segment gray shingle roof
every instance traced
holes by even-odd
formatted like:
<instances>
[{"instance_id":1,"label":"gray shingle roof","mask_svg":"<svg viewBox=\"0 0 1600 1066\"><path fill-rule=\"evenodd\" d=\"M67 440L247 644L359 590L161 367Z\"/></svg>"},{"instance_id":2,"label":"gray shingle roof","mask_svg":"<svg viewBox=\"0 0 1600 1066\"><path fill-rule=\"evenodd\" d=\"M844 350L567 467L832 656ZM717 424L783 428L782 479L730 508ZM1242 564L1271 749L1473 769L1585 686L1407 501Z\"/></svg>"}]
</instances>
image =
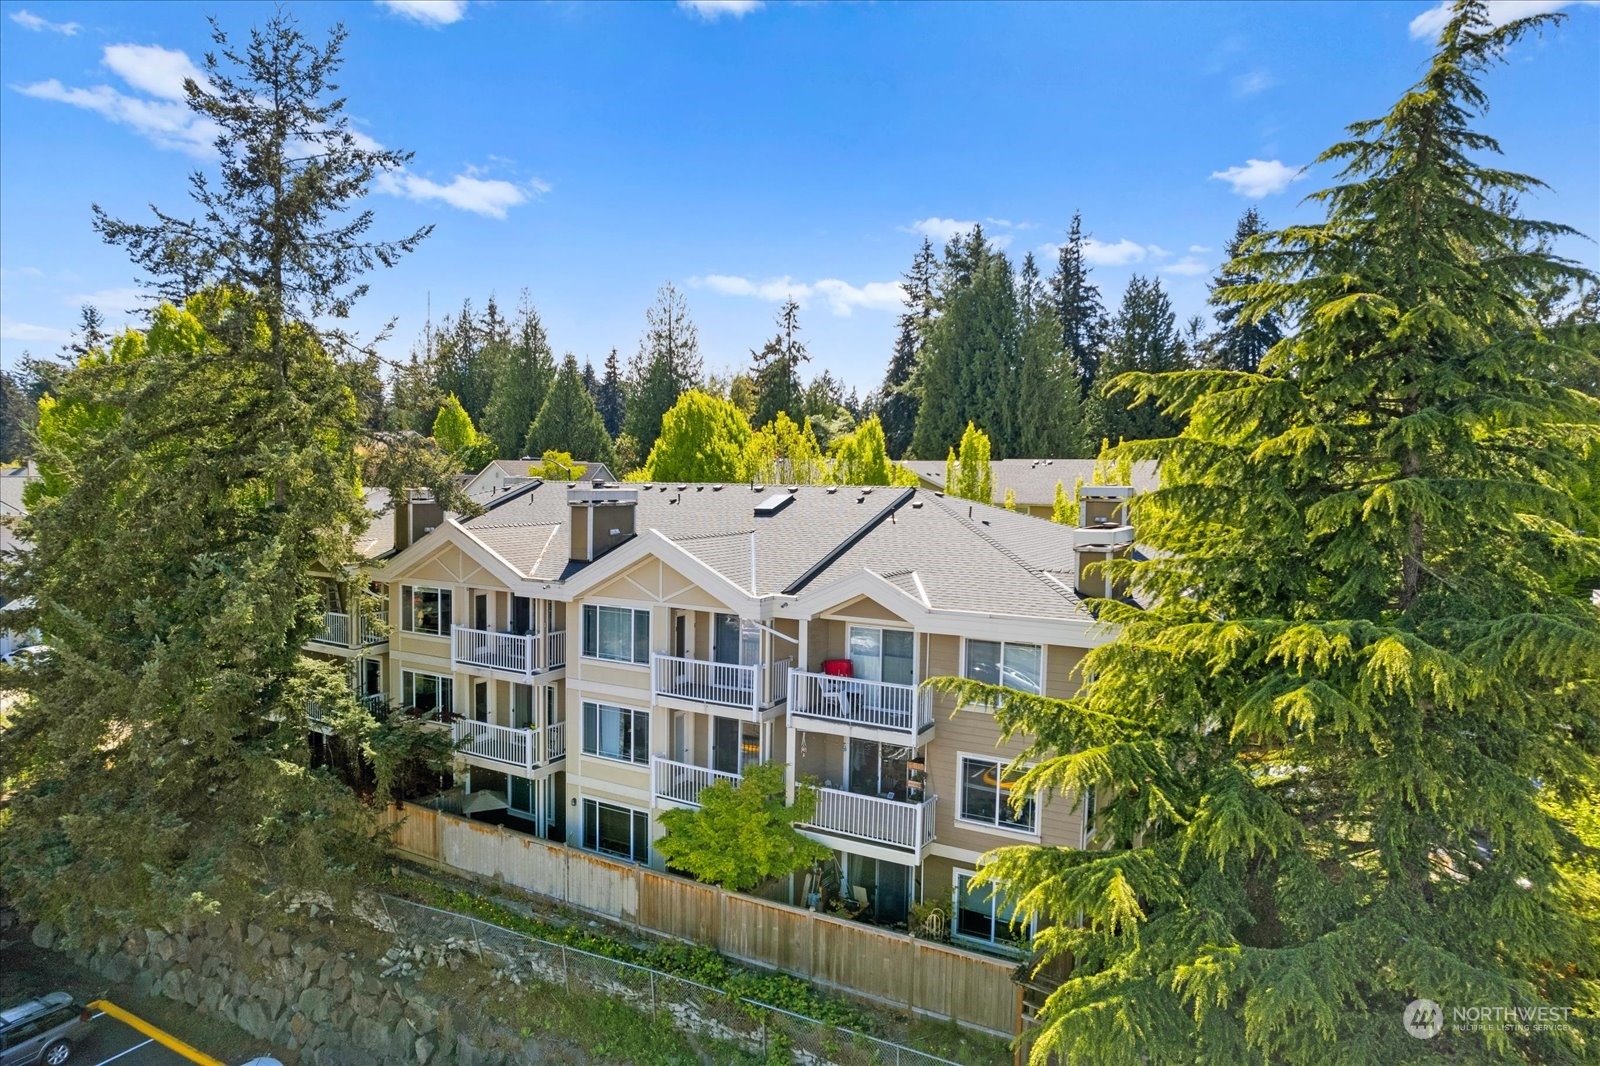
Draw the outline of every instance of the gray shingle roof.
<instances>
[{"instance_id":1,"label":"gray shingle roof","mask_svg":"<svg viewBox=\"0 0 1600 1066\"><path fill-rule=\"evenodd\" d=\"M819 588L869 569L933 608L1049 619L1085 620L1089 615L1072 590L1076 565L1072 529L998 508L948 498L924 489L803 486L793 492L793 501L770 517L755 518L755 505L784 489L641 483L634 527L641 533L654 529L741 589L751 589L751 536L756 546L755 591L760 595ZM534 485L462 524L467 532L531 579L555 581L574 575L587 565L569 561L567 485L553 483Z\"/></svg>"},{"instance_id":2,"label":"gray shingle roof","mask_svg":"<svg viewBox=\"0 0 1600 1066\"><path fill-rule=\"evenodd\" d=\"M1018 504L1049 505L1054 502L1056 485L1060 483L1070 495L1079 478L1086 484L1092 482L1096 461L1091 459L1031 459L1019 458L992 461L994 504L1003 503L1006 488L1013 489ZM914 472L925 485L937 490L945 489L945 463L941 461L906 460L903 464ZM1133 465L1131 484L1140 493L1156 489L1158 480L1156 463L1141 462Z\"/></svg>"}]
</instances>

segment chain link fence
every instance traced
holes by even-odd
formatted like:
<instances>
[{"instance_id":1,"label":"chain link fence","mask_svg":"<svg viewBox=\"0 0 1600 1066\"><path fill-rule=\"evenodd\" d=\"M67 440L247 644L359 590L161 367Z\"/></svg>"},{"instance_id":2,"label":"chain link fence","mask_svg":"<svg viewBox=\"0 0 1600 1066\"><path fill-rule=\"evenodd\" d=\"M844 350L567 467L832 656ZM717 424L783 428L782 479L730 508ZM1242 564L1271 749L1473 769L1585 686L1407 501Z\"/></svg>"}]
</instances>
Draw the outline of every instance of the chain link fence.
<instances>
[{"instance_id":1,"label":"chain link fence","mask_svg":"<svg viewBox=\"0 0 1600 1066\"><path fill-rule=\"evenodd\" d=\"M675 1028L689 1035L718 1040L778 1062L786 1052L790 1061L805 1066L961 1066L951 1060L847 1028L836 1026L644 966L621 961L524 934L462 914L386 895L382 899L388 931L419 941L417 945L426 955L470 954L491 961L515 984L542 984L595 993L619 1000L652 1017L667 1016Z\"/></svg>"}]
</instances>

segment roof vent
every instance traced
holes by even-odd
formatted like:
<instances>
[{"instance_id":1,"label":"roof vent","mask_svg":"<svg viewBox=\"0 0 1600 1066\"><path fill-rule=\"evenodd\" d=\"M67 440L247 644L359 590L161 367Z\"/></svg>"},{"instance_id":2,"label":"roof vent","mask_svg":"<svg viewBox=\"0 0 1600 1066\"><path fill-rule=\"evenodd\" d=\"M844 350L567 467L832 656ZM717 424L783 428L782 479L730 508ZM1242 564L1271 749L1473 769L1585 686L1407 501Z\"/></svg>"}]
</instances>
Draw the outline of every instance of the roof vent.
<instances>
[{"instance_id":1,"label":"roof vent","mask_svg":"<svg viewBox=\"0 0 1600 1066\"><path fill-rule=\"evenodd\" d=\"M836 493L838 489L837 486L828 486L825 490L827 494L831 495Z\"/></svg>"},{"instance_id":2,"label":"roof vent","mask_svg":"<svg viewBox=\"0 0 1600 1066\"><path fill-rule=\"evenodd\" d=\"M796 497L786 493L778 493L766 498L756 505L754 512L755 517L772 517L791 504Z\"/></svg>"},{"instance_id":3,"label":"roof vent","mask_svg":"<svg viewBox=\"0 0 1600 1066\"><path fill-rule=\"evenodd\" d=\"M706 485L700 484L695 486L696 491L700 492L704 491Z\"/></svg>"},{"instance_id":4,"label":"roof vent","mask_svg":"<svg viewBox=\"0 0 1600 1066\"><path fill-rule=\"evenodd\" d=\"M591 487L596 488L604 488L606 484L606 480L597 478L591 481Z\"/></svg>"},{"instance_id":5,"label":"roof vent","mask_svg":"<svg viewBox=\"0 0 1600 1066\"><path fill-rule=\"evenodd\" d=\"M870 495L873 490L871 487L862 487L861 491L863 495Z\"/></svg>"},{"instance_id":6,"label":"roof vent","mask_svg":"<svg viewBox=\"0 0 1600 1066\"><path fill-rule=\"evenodd\" d=\"M762 492L766 490L766 485L757 483L751 485L751 492Z\"/></svg>"},{"instance_id":7,"label":"roof vent","mask_svg":"<svg viewBox=\"0 0 1600 1066\"><path fill-rule=\"evenodd\" d=\"M713 492L719 492L725 487L721 484L715 484L711 487Z\"/></svg>"},{"instance_id":8,"label":"roof vent","mask_svg":"<svg viewBox=\"0 0 1600 1066\"><path fill-rule=\"evenodd\" d=\"M798 492L798 485L791 485L787 490L792 496Z\"/></svg>"},{"instance_id":9,"label":"roof vent","mask_svg":"<svg viewBox=\"0 0 1600 1066\"><path fill-rule=\"evenodd\" d=\"M678 485L678 490L680 493L686 491L689 487L688 483L683 483Z\"/></svg>"},{"instance_id":10,"label":"roof vent","mask_svg":"<svg viewBox=\"0 0 1600 1066\"><path fill-rule=\"evenodd\" d=\"M935 496L939 498L944 498L945 494L943 491L937 491L937 489L934 493Z\"/></svg>"},{"instance_id":11,"label":"roof vent","mask_svg":"<svg viewBox=\"0 0 1600 1066\"><path fill-rule=\"evenodd\" d=\"M913 509L921 509L923 505L923 501L919 500L914 500L911 505Z\"/></svg>"}]
</instances>

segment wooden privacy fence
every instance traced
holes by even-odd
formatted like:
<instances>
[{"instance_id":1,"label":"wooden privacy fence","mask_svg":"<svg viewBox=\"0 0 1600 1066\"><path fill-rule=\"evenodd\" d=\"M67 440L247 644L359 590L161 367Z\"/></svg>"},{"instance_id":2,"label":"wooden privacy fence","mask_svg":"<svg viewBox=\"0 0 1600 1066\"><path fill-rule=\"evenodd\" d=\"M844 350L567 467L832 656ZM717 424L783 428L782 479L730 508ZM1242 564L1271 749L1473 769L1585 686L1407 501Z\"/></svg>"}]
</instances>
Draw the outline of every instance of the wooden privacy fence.
<instances>
[{"instance_id":1,"label":"wooden privacy fence","mask_svg":"<svg viewBox=\"0 0 1600 1066\"><path fill-rule=\"evenodd\" d=\"M828 987L920 1014L951 1020L1010 1039L1017 1032L1021 988L1012 980L1015 964L943 944L681 879L426 807L411 805L385 813L394 828L393 845L402 854L450 869L503 882L525 891L634 925L641 929L714 947L726 957L788 973Z\"/></svg>"}]
</instances>

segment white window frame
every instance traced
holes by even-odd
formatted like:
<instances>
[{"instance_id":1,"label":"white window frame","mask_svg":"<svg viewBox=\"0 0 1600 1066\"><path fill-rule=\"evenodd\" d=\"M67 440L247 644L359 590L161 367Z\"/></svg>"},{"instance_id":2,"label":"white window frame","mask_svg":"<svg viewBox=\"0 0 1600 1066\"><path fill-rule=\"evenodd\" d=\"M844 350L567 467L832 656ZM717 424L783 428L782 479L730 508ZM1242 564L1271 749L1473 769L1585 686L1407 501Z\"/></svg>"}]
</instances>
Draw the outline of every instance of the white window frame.
<instances>
[{"instance_id":1,"label":"white window frame","mask_svg":"<svg viewBox=\"0 0 1600 1066\"><path fill-rule=\"evenodd\" d=\"M1026 952L1037 933L1037 915L1026 922L1026 936L1015 941L995 938L994 931L999 928L1009 928L1010 923L1002 923L997 915L1004 892L1001 885L994 885L989 901L991 932L987 939L960 932L960 903L963 881L972 879L979 871L956 868L953 872L950 931L952 939L959 943L983 944L996 949Z\"/></svg>"},{"instance_id":2,"label":"white window frame","mask_svg":"<svg viewBox=\"0 0 1600 1066\"><path fill-rule=\"evenodd\" d=\"M884 646L883 633L893 632L910 634L911 640L911 671L912 679L908 684L915 686L919 675L920 663L920 649L916 630L902 627L853 622L846 622L845 643L846 658L853 660L855 656L851 654L853 631L857 629L877 631L878 635L878 682L896 684L901 682L883 682L882 677L882 666L884 659Z\"/></svg>"},{"instance_id":3,"label":"white window frame","mask_svg":"<svg viewBox=\"0 0 1600 1066\"><path fill-rule=\"evenodd\" d=\"M580 846L587 851L623 861L648 865L650 852L649 829L650 811L592 797L582 797L580 801L581 824L580 829ZM625 813L629 816L629 854L625 856L601 848L599 841L598 814L601 807ZM638 838L640 815L644 823L644 836L642 843ZM593 846L589 844L593 827ZM591 822L591 809L595 818ZM644 858L638 857L642 849Z\"/></svg>"},{"instance_id":4,"label":"white window frame","mask_svg":"<svg viewBox=\"0 0 1600 1066\"><path fill-rule=\"evenodd\" d=\"M975 643L996 644L1000 646L1000 656L997 666L998 683L1003 687L1030 695L1043 695L1048 677L1047 648L1045 644L1022 641L1010 641L967 637L962 640L961 676L966 679L978 680L972 676L970 661L971 645ZM1006 648L1013 647L1037 648L1039 655L1039 685L1037 693L1005 684L1004 675Z\"/></svg>"},{"instance_id":5,"label":"white window frame","mask_svg":"<svg viewBox=\"0 0 1600 1066\"><path fill-rule=\"evenodd\" d=\"M1081 819L1081 850L1088 850L1091 843L1097 835L1097 830L1094 824L1094 820L1098 807L1098 786L1092 786L1082 791L1077 809L1080 813Z\"/></svg>"},{"instance_id":6,"label":"white window frame","mask_svg":"<svg viewBox=\"0 0 1600 1066\"><path fill-rule=\"evenodd\" d=\"M452 588L436 586L403 584L401 588L401 615L402 631L424 636L450 637L450 625L454 623L454 597ZM413 613L413 596L418 593L433 593L437 598L438 630L416 629ZM450 604L449 621L446 621L445 601L448 597Z\"/></svg>"},{"instance_id":7,"label":"white window frame","mask_svg":"<svg viewBox=\"0 0 1600 1066\"><path fill-rule=\"evenodd\" d=\"M1038 795L1032 798L1033 828L999 823L999 811L1009 802L997 785L996 822L985 822L967 817L965 799L966 776L963 765L969 760L991 764L996 767L997 783L1004 780L1005 769L1011 760L1000 756L958 751L955 762L955 805L952 817L958 825L985 832L1025 838L1032 841L1040 840L1041 806ZM1023 772L1030 767L1021 767L1016 772Z\"/></svg>"},{"instance_id":8,"label":"white window frame","mask_svg":"<svg viewBox=\"0 0 1600 1066\"><path fill-rule=\"evenodd\" d=\"M435 682L440 698L435 710L435 716L440 717L447 713L453 715L455 711L454 700L454 676L450 674L438 674L428 671L402 669L400 696L402 706L406 708L415 707L415 683L417 678L432 678ZM447 685L449 689L449 698L447 702L443 697Z\"/></svg>"},{"instance_id":9,"label":"white window frame","mask_svg":"<svg viewBox=\"0 0 1600 1066\"><path fill-rule=\"evenodd\" d=\"M617 665L649 666L653 625L650 609L621 604L585 602L580 605L579 613L580 625L580 656L587 660ZM589 652L590 643L591 609L597 628L600 610L625 611L630 613L629 630L630 658L615 658L601 654L601 648L598 629L594 633L594 655ZM646 618L644 659L632 657L638 652L634 646L637 618L642 613Z\"/></svg>"},{"instance_id":10,"label":"white window frame","mask_svg":"<svg viewBox=\"0 0 1600 1066\"><path fill-rule=\"evenodd\" d=\"M581 750L585 757L601 759L636 767L648 767L650 758L650 711L585 699L581 701L580 716L582 733ZM591 737L589 707L595 708L595 725L598 730L601 713L609 711L628 716L629 735L632 751L626 754L613 754L600 750L599 737Z\"/></svg>"}]
</instances>

